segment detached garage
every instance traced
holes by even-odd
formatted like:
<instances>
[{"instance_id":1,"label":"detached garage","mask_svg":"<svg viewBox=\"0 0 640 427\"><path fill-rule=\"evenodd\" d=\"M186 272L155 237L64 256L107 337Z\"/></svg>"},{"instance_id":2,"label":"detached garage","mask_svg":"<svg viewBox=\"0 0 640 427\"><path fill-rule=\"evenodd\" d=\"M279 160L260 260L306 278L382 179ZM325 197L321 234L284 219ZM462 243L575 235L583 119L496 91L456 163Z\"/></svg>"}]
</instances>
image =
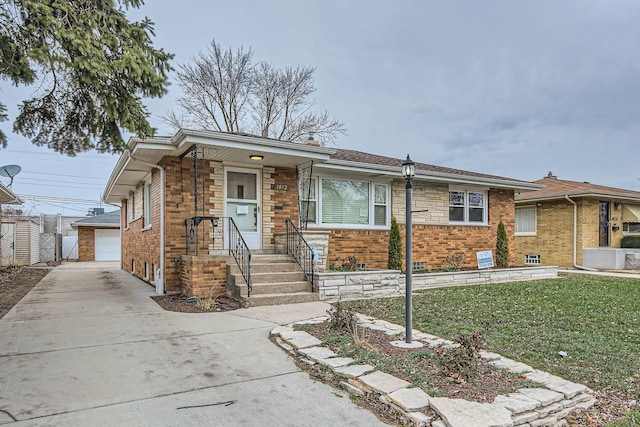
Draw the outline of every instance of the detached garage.
<instances>
[{"instance_id":1,"label":"detached garage","mask_svg":"<svg viewBox=\"0 0 640 427\"><path fill-rule=\"evenodd\" d=\"M78 230L78 261L121 261L120 216L120 210L111 212L97 215L72 223L72 227Z\"/></svg>"}]
</instances>

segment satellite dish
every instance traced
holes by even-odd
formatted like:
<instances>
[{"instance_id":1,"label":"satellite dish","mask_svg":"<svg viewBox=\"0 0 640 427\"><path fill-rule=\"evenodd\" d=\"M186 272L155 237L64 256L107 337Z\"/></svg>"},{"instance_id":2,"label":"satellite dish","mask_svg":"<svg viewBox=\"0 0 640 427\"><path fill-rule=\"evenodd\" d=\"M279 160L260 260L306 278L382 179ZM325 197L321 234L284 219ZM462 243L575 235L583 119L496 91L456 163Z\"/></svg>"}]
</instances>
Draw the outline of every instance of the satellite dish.
<instances>
[{"instance_id":1,"label":"satellite dish","mask_svg":"<svg viewBox=\"0 0 640 427\"><path fill-rule=\"evenodd\" d=\"M7 165L0 167L0 176L8 177L10 178L10 182L8 186L11 187L12 183L13 183L13 179L16 175L20 173L21 169L22 168L18 165Z\"/></svg>"}]
</instances>

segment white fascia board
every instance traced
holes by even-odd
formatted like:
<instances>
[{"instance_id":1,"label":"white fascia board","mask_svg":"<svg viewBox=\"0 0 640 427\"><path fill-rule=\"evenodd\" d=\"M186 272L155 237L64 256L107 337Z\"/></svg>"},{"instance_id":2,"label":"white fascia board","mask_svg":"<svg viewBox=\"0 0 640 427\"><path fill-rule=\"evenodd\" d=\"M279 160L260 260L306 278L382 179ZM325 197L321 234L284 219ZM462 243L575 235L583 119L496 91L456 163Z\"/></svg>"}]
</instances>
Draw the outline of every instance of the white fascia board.
<instances>
[{"instance_id":1,"label":"white fascia board","mask_svg":"<svg viewBox=\"0 0 640 427\"><path fill-rule=\"evenodd\" d=\"M280 141L240 135L221 133L220 134L203 131L179 130L174 139L174 143L176 143L179 151L194 144L203 145L208 145L249 150L254 150L259 149L265 152L269 153L286 155L294 153L298 156L303 156L313 160L328 160L330 155L337 150L324 147L318 147L301 143Z\"/></svg>"},{"instance_id":2,"label":"white fascia board","mask_svg":"<svg viewBox=\"0 0 640 427\"><path fill-rule=\"evenodd\" d=\"M640 203L640 197L635 198L628 195L624 195L615 193L564 193L558 194L545 196L541 197L533 197L524 199L516 200L516 204L521 204L529 202L545 201L560 200L565 200L565 197L568 196L574 198L588 198L611 199L615 199L621 201L627 201L631 202Z\"/></svg>"},{"instance_id":3,"label":"white fascia board","mask_svg":"<svg viewBox=\"0 0 640 427\"><path fill-rule=\"evenodd\" d=\"M545 187L543 185L518 181L505 180L477 177L469 177L460 175L431 172L427 174L416 171L416 175L414 179L438 182L451 183L469 185L488 185L494 188L504 188L525 191L539 190ZM400 171L396 168L389 166L379 165L363 166L362 164L355 162L333 160L329 163L323 163L316 166L320 169L327 169L356 172L370 174L386 175L405 180Z\"/></svg>"}]
</instances>

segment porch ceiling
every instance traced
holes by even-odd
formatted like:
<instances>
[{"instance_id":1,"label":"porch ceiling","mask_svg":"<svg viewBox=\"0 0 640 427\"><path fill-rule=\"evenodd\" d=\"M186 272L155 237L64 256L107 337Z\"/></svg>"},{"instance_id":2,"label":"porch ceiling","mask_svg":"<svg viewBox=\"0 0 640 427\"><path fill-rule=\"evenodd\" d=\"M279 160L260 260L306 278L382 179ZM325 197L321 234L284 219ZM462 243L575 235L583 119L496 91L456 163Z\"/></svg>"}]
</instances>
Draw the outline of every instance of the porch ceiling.
<instances>
[{"instance_id":1,"label":"porch ceiling","mask_svg":"<svg viewBox=\"0 0 640 427\"><path fill-rule=\"evenodd\" d=\"M295 167L299 165L308 164L311 160L308 155L297 155L291 152L285 153L281 153L273 150L240 148L219 146L198 146L198 157L202 158L204 152L204 159L219 161L228 164L237 164L249 166ZM251 156L261 156L263 159L255 160L251 159Z\"/></svg>"}]
</instances>

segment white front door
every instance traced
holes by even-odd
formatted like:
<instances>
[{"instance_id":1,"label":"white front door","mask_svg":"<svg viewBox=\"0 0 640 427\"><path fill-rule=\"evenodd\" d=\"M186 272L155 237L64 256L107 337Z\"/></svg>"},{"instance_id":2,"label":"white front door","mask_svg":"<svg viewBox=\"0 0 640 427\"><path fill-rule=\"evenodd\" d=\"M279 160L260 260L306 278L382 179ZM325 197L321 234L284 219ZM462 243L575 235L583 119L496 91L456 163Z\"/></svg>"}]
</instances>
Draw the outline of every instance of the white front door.
<instances>
[{"instance_id":1,"label":"white front door","mask_svg":"<svg viewBox=\"0 0 640 427\"><path fill-rule=\"evenodd\" d=\"M251 249L260 249L261 245L261 208L260 204L261 196L261 187L260 170L225 167L225 176L224 195L225 201L224 205L225 211L224 216L233 219L247 245ZM229 221L225 221L225 232L224 236L225 248L229 247L228 241L229 235L228 231L230 226Z\"/></svg>"}]
</instances>

